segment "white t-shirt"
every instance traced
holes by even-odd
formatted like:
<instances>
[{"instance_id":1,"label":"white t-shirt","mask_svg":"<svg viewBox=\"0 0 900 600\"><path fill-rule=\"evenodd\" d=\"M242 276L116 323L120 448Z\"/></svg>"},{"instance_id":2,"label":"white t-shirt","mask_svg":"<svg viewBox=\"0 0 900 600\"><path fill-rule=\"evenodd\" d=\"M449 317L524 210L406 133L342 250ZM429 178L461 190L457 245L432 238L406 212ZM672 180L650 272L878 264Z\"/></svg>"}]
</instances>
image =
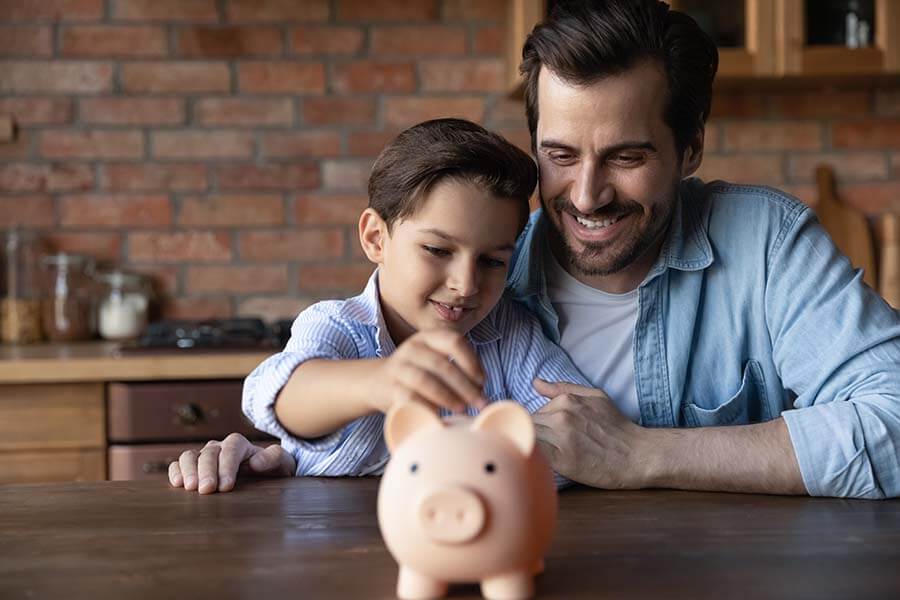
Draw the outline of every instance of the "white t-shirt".
<instances>
[{"instance_id":1,"label":"white t-shirt","mask_svg":"<svg viewBox=\"0 0 900 600\"><path fill-rule=\"evenodd\" d=\"M638 289L622 294L610 294L591 287L577 280L562 267L549 250L546 269L549 298L559 318L560 344L583 374L598 388L606 392L621 412L633 422L639 422L640 414L635 385L633 342L638 312Z\"/></svg>"}]
</instances>

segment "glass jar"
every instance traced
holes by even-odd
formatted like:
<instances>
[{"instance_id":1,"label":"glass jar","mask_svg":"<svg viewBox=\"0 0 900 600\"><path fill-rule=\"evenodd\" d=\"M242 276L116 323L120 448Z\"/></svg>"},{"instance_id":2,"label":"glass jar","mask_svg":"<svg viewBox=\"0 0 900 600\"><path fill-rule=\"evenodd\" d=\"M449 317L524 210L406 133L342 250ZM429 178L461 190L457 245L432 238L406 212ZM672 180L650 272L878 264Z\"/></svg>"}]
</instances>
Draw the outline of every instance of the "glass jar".
<instances>
[{"instance_id":1,"label":"glass jar","mask_svg":"<svg viewBox=\"0 0 900 600\"><path fill-rule=\"evenodd\" d=\"M48 339L52 341L64 342L88 340L95 336L93 283L91 277L95 263L91 257L62 253L43 257L41 264L44 272L45 292L42 315L43 328Z\"/></svg>"},{"instance_id":2,"label":"glass jar","mask_svg":"<svg viewBox=\"0 0 900 600\"><path fill-rule=\"evenodd\" d=\"M100 337L110 340L124 340L134 338L140 335L146 326L148 317L148 310L152 294L150 283L147 278L138 274L115 270L96 275L100 286L99 295L98 322Z\"/></svg>"},{"instance_id":3,"label":"glass jar","mask_svg":"<svg viewBox=\"0 0 900 600\"><path fill-rule=\"evenodd\" d=\"M38 341L42 338L40 310L40 290L37 267L40 250L36 237L30 232L13 227L8 231L4 241L4 254L3 293L0 302L0 339L7 343L28 343Z\"/></svg>"}]
</instances>

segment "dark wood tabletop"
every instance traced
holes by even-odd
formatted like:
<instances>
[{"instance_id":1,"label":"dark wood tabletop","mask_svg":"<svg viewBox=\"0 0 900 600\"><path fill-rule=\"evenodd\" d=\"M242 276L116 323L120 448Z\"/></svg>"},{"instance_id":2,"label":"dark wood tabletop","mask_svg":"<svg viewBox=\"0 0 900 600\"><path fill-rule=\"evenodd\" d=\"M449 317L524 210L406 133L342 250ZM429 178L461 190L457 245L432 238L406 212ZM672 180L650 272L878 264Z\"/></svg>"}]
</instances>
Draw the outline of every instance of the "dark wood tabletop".
<instances>
[{"instance_id":1,"label":"dark wood tabletop","mask_svg":"<svg viewBox=\"0 0 900 600\"><path fill-rule=\"evenodd\" d=\"M104 598L191 599L393 598L398 569L381 540L375 516L377 479L295 479L245 481L232 493L203 496L148 482L0 486L0 598ZM615 492L577 488L560 493L559 528L536 586L539 598L900 598L900 501L865 501L663 491ZM480 598L478 586L451 587L451 598Z\"/></svg>"}]
</instances>

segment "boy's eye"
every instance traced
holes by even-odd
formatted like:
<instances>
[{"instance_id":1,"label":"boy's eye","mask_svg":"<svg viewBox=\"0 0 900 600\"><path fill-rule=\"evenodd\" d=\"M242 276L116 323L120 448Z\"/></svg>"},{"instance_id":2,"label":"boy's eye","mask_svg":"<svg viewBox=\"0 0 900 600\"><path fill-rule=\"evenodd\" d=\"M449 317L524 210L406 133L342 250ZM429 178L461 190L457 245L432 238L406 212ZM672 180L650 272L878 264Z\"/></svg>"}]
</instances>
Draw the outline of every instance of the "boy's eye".
<instances>
[{"instance_id":1,"label":"boy's eye","mask_svg":"<svg viewBox=\"0 0 900 600\"><path fill-rule=\"evenodd\" d=\"M483 257L481 260L484 265L490 268L506 268L506 261L490 257Z\"/></svg>"},{"instance_id":2,"label":"boy's eye","mask_svg":"<svg viewBox=\"0 0 900 600\"><path fill-rule=\"evenodd\" d=\"M444 249L432 246L424 245L423 248L430 254L437 257L445 257L450 255L449 251Z\"/></svg>"}]
</instances>

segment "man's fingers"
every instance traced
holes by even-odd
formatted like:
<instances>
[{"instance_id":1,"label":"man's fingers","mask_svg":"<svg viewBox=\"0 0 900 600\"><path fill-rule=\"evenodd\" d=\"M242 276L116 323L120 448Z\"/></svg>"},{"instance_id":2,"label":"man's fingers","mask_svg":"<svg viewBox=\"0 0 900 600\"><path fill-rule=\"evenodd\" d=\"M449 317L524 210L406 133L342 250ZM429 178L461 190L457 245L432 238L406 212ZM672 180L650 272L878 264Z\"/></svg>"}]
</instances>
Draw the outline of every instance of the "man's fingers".
<instances>
[{"instance_id":1,"label":"man's fingers","mask_svg":"<svg viewBox=\"0 0 900 600\"><path fill-rule=\"evenodd\" d=\"M221 445L208 445L201 451L197 462L198 480L197 491L201 494L207 494L215 492L218 486L219 455L221 451Z\"/></svg>"}]
</instances>

